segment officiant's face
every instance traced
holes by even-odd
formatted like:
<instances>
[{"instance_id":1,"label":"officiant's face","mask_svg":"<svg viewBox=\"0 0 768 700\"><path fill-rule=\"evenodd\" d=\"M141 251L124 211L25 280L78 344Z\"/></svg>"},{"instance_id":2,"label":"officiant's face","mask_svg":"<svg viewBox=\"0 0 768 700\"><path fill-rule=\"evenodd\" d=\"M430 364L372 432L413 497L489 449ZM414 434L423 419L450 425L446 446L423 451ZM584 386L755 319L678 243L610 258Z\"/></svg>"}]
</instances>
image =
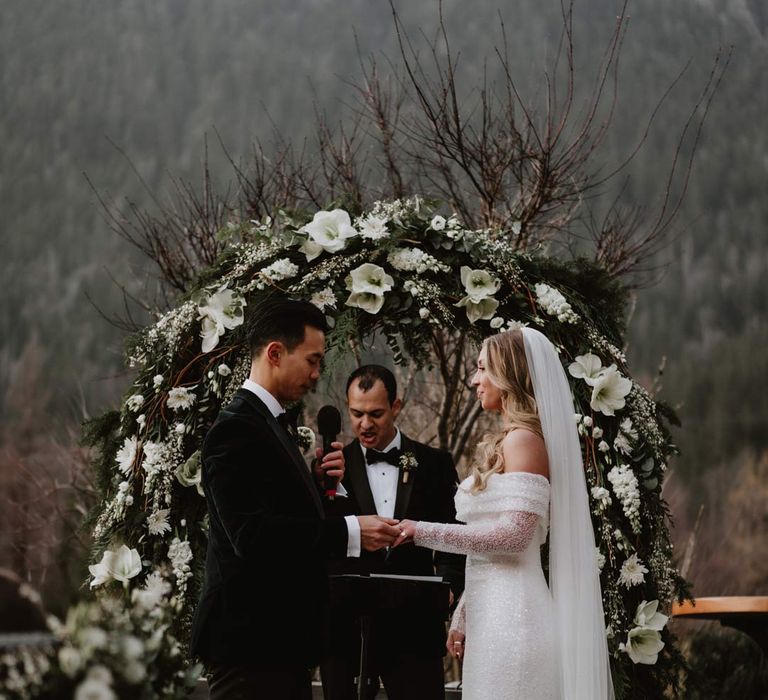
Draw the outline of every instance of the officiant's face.
<instances>
[{"instance_id":1,"label":"officiant's face","mask_svg":"<svg viewBox=\"0 0 768 700\"><path fill-rule=\"evenodd\" d=\"M348 396L348 408L352 429L362 446L368 449L384 450L394 438L396 433L395 420L400 411L401 403L397 398L391 405L384 383L380 380L375 381L369 390L360 389L359 381L355 380L349 387Z\"/></svg>"}]
</instances>

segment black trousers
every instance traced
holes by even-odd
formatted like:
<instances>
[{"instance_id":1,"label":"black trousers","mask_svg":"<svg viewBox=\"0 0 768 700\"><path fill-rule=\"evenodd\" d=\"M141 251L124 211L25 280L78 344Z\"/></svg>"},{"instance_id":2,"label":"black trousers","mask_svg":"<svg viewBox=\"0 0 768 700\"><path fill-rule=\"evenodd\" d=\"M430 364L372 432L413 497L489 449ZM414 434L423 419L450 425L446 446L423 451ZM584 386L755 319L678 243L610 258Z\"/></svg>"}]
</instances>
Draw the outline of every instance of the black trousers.
<instances>
[{"instance_id":1,"label":"black trousers","mask_svg":"<svg viewBox=\"0 0 768 700\"><path fill-rule=\"evenodd\" d=\"M408 653L391 655L380 656L371 660L370 674L372 681L368 686L365 694L366 700L373 700L379 688L379 678L383 683L389 700L445 700L443 661L441 656L426 657ZM359 656L338 654L326 656L321 665L321 674L325 700L354 700L357 696L355 679L359 672Z\"/></svg>"},{"instance_id":2,"label":"black trousers","mask_svg":"<svg viewBox=\"0 0 768 700\"><path fill-rule=\"evenodd\" d=\"M310 670L306 668L259 668L247 666L219 666L211 669L209 680L209 700L311 700L312 696Z\"/></svg>"}]
</instances>

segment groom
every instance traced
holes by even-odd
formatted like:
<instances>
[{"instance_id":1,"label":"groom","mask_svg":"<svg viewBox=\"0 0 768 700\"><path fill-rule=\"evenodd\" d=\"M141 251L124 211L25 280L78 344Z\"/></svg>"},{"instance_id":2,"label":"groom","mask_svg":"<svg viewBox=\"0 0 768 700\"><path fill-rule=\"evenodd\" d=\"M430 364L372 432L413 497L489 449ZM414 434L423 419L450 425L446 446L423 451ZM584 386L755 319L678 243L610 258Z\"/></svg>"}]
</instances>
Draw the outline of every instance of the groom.
<instances>
[{"instance_id":1,"label":"groom","mask_svg":"<svg viewBox=\"0 0 768 700\"><path fill-rule=\"evenodd\" d=\"M336 499L331 507L344 513L373 514L389 518L423 520L437 522L455 522L454 496L458 480L451 454L417 442L404 435L395 424L401 408L394 373L381 365L365 365L354 371L346 382L349 417L356 439L345 448L347 498ZM441 616L432 611L394 610L374 617L372 626L370 674L374 680L365 693L368 700L375 696L381 677L390 700L442 700L444 696L445 623ZM464 557L406 544L390 551L365 552L357 559L336 560L330 564L332 572L361 574L376 573L424 576L440 576L451 585L453 595L458 598L463 589ZM359 628L352 616L340 610L329 619L327 652L321 666L325 700L350 700L355 697L354 682L360 659Z\"/></svg>"},{"instance_id":2,"label":"groom","mask_svg":"<svg viewBox=\"0 0 768 700\"><path fill-rule=\"evenodd\" d=\"M315 306L280 296L267 298L253 314L250 333L251 373L230 404L223 408L204 441L202 479L210 521L204 585L193 623L190 652L204 661L210 673L210 697L219 700L266 698L277 700L309 700L311 696L310 668L320 660L327 589L326 558L352 556L348 548L348 531L360 532L362 550L372 551L392 544L399 532L394 520L375 517L325 517L319 489L285 421L285 406L301 399L317 382L325 349L326 318ZM345 465L340 443L336 443L320 464L331 476L342 477Z\"/></svg>"}]
</instances>

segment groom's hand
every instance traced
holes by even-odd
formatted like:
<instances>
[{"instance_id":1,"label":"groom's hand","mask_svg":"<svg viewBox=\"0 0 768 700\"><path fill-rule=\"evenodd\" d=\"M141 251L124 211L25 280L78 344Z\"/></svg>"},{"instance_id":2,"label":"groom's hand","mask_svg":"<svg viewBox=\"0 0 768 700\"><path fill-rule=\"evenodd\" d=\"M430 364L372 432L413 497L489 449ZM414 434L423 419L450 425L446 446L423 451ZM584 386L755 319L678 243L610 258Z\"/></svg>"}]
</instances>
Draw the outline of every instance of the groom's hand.
<instances>
[{"instance_id":1,"label":"groom's hand","mask_svg":"<svg viewBox=\"0 0 768 700\"><path fill-rule=\"evenodd\" d=\"M367 551L376 551L384 547L391 547L400 534L400 529L397 527L398 521L393 519L370 515L357 516L361 532L361 547Z\"/></svg>"},{"instance_id":2,"label":"groom's hand","mask_svg":"<svg viewBox=\"0 0 768 700\"><path fill-rule=\"evenodd\" d=\"M342 480L345 472L345 460L343 452L343 445L339 442L334 442L330 444L334 450L324 455L321 448L316 448L316 458L313 462L313 471L318 482L322 484L324 476L327 476Z\"/></svg>"}]
</instances>

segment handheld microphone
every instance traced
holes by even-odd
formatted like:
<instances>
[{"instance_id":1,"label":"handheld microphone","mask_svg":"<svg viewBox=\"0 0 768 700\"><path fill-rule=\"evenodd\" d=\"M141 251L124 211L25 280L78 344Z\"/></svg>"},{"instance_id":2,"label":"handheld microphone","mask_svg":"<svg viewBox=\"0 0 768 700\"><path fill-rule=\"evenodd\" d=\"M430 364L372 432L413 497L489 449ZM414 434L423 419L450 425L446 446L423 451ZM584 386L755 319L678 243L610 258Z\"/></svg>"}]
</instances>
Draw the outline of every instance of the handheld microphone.
<instances>
[{"instance_id":1,"label":"handheld microphone","mask_svg":"<svg viewBox=\"0 0 768 700\"><path fill-rule=\"evenodd\" d=\"M317 423L318 431L322 437L323 445L322 449L324 455L332 451L331 443L335 441L337 436L341 430L341 414L335 406L331 405L325 405L318 411L317 418ZM338 481L335 477L323 476L323 488L325 497L330 500L334 500Z\"/></svg>"}]
</instances>

